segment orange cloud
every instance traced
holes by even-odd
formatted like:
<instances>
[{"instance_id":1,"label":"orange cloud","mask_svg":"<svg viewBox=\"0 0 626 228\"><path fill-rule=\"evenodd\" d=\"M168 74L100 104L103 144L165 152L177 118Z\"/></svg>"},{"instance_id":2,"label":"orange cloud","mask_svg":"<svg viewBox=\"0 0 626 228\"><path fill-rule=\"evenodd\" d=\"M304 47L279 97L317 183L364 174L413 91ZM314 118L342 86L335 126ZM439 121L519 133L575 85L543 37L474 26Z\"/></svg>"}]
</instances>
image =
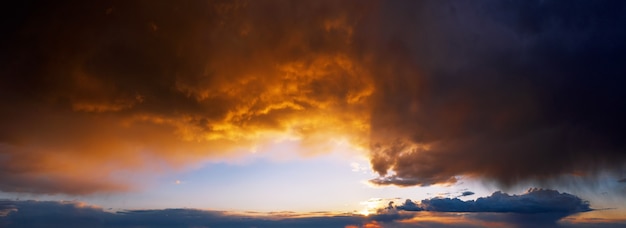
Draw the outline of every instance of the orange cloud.
<instances>
[{"instance_id":1,"label":"orange cloud","mask_svg":"<svg viewBox=\"0 0 626 228\"><path fill-rule=\"evenodd\" d=\"M196 1L180 3L144 1L120 2L84 2L39 6L16 16L21 19L7 29L0 69L0 191L84 193L132 188L117 172L157 171L165 167L180 167L210 159L229 159L252 147L280 139L300 140L303 155L313 155L329 150L329 142L342 139L357 147L370 149L371 168L382 176L373 182L406 186L453 183L457 176L485 177L509 185L522 181L554 178L567 173L594 173L607 169L619 171L626 160L622 131L626 109L616 104L624 104L620 76L625 74L618 57L599 61L592 53L622 53L623 46L605 47L624 34L612 34L624 26L621 20L610 20L601 31L538 23L553 20L518 21L527 17L547 18L552 14L565 18L580 14L590 19L605 12L593 5L588 11L568 13L556 3L547 4L546 12L536 12L532 5L495 5L448 1L390 2L368 1L268 1ZM589 78L590 72L602 72L596 79ZM554 29L532 31L551 25ZM621 13L606 16L620 19ZM521 42L529 34L535 38ZM592 23L580 22L592 29Z\"/></svg>"},{"instance_id":2,"label":"orange cloud","mask_svg":"<svg viewBox=\"0 0 626 228\"><path fill-rule=\"evenodd\" d=\"M79 4L75 6L57 6L26 21L20 31L32 31L36 43L47 48L27 51L40 58L29 55L17 57L3 81L2 100L0 143L2 191L81 194L103 191L124 191L134 187L120 172L145 172L179 167L209 159L225 159L240 155L249 148L282 138L301 141L304 155L324 153L334 140L346 140L356 147L368 147L370 98L375 89L369 71L355 55L352 40L354 17L347 12L344 3L320 2L311 3L238 1L232 2L219 2L178 4L145 2ZM29 48L24 44L14 50L21 52ZM23 39L23 33L16 32L14 39ZM47 29L58 24L65 25L57 29ZM41 20L48 16L55 16L50 20Z\"/></svg>"}]
</instances>

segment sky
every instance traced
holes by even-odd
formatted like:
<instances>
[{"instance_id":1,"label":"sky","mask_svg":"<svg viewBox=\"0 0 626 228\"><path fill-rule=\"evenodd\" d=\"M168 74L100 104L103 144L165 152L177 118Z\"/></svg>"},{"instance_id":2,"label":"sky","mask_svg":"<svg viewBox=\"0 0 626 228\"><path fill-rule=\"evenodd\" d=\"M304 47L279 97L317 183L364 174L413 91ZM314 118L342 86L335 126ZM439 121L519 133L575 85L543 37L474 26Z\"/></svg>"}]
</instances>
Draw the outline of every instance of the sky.
<instances>
[{"instance_id":1,"label":"sky","mask_svg":"<svg viewBox=\"0 0 626 228\"><path fill-rule=\"evenodd\" d=\"M626 226L626 78L626 3L622 1L517 1L463 0L385 1L365 0L319 1L271 0L249 1L106 1L48 1L24 0L2 8L0 44L0 227L301 227L603 227Z\"/></svg>"}]
</instances>

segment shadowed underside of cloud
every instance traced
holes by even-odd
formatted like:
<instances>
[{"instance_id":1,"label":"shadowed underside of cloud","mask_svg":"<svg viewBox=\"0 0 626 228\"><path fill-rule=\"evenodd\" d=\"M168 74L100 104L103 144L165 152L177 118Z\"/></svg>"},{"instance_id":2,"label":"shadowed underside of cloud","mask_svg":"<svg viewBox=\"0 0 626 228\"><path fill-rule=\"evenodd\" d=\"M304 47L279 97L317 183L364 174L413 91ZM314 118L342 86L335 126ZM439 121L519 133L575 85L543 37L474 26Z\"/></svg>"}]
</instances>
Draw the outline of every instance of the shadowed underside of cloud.
<instances>
[{"instance_id":1,"label":"shadowed underside of cloud","mask_svg":"<svg viewBox=\"0 0 626 228\"><path fill-rule=\"evenodd\" d=\"M419 208L426 211L449 212L485 212L516 213L525 213L529 214L536 213L576 213L590 211L589 203L574 195L566 193L560 193L556 190L540 189L530 189L526 193L519 195L510 195L499 191L494 193L490 196L478 198L476 200L462 201L457 198L435 198L422 200ZM406 208L398 205L399 209L408 210L411 208ZM406 206L413 206L416 204L412 203ZM405 204L410 203L408 200Z\"/></svg>"},{"instance_id":2,"label":"shadowed underside of cloud","mask_svg":"<svg viewBox=\"0 0 626 228\"><path fill-rule=\"evenodd\" d=\"M487 197L481 197L475 200L463 201L457 198L441 198L423 199L420 203L416 203L408 199L400 206L387 208L405 211L455 212L490 213L506 213L507 215L498 217L508 217L512 223L526 223L530 222L539 223L553 223L565 217L578 213L591 211L589 203L574 195L566 193L560 193L556 190L540 189L529 189L526 193L519 195L511 195L498 191ZM477 218L490 218L495 217L491 214L485 214L481 215L473 215Z\"/></svg>"},{"instance_id":3,"label":"shadowed underside of cloud","mask_svg":"<svg viewBox=\"0 0 626 228\"><path fill-rule=\"evenodd\" d=\"M0 211L5 213L0 215L0 226L5 227L247 227L343 227L349 225L355 225L359 226L367 222L363 216L342 216L308 217L293 218L276 216L256 216L235 215L217 211L209 211L190 209L137 210L116 212L107 212L98 207L75 202L27 201L0 201Z\"/></svg>"},{"instance_id":4,"label":"shadowed underside of cloud","mask_svg":"<svg viewBox=\"0 0 626 228\"><path fill-rule=\"evenodd\" d=\"M626 57L626 3L622 1L505 1L273 1L78 1L48 2L26 1L15 7L3 9L0 69L0 191L83 194L101 191L125 191L132 186L114 174L118 171L153 171L165 167L180 167L206 159L229 159L254 146L281 139L300 139L303 155L327 151L332 140L343 139L358 147L369 148L372 168L381 176L372 183L405 186L453 183L457 176L488 178L508 186L524 180L545 180L566 174L589 175L604 169L619 173L626 161L626 141L622 139L626 123L625 61Z\"/></svg>"}]
</instances>

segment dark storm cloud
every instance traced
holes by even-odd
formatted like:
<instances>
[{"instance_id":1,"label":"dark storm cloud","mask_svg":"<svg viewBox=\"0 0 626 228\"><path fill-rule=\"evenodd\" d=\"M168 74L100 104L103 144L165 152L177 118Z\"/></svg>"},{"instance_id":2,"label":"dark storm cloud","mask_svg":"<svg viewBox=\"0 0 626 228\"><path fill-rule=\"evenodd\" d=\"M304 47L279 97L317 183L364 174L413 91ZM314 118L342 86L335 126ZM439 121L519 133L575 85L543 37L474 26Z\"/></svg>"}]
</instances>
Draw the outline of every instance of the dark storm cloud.
<instances>
[{"instance_id":1,"label":"dark storm cloud","mask_svg":"<svg viewBox=\"0 0 626 228\"><path fill-rule=\"evenodd\" d=\"M164 166L178 168L207 159L230 159L251 147L282 138L299 138L303 155L328 151L328 142L344 138L356 147L369 147L372 168L382 176L371 182L382 185L425 185L455 182L458 176L485 178L507 185L527 180L545 180L569 174L588 175L605 169L615 171L624 168L626 145L622 132L626 127L625 67L626 53L626 3L619 1L505 1L179 1L81 1L47 2L25 1L3 13L0 64L0 191L83 194L133 189L132 180L121 180L114 172L158 170Z\"/></svg>"},{"instance_id":2,"label":"dark storm cloud","mask_svg":"<svg viewBox=\"0 0 626 228\"><path fill-rule=\"evenodd\" d=\"M377 22L382 28L374 43L363 42L381 47L377 69L375 101L372 114L371 164L374 170L382 175L372 183L384 185L391 184L403 186L454 182L458 176L485 178L497 181L506 186L522 181L545 180L565 175L592 175L599 170L620 171L626 162L626 142L624 136L626 109L626 78L626 41L626 4L622 1L457 1L407 2L395 1L386 3Z\"/></svg>"}]
</instances>

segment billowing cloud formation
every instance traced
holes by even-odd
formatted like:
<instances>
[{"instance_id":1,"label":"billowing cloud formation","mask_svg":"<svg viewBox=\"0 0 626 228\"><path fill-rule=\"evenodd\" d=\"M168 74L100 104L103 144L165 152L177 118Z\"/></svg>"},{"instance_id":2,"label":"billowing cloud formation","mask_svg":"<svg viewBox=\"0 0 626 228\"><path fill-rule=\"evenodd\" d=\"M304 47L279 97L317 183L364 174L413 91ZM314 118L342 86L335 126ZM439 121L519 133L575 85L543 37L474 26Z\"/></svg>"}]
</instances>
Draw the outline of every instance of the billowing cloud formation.
<instances>
[{"instance_id":1,"label":"billowing cloud formation","mask_svg":"<svg viewBox=\"0 0 626 228\"><path fill-rule=\"evenodd\" d=\"M589 203L584 201L578 197L567 193L559 193L558 191L545 189L531 189L523 195L510 195L498 191L487 197L482 197L475 200L462 201L457 198L435 198L422 200L419 206L420 210L442 212L487 212L510 213L558 213L569 214L590 211ZM398 209L406 210L417 209L416 204L408 200L404 204L398 207Z\"/></svg>"},{"instance_id":2,"label":"billowing cloud formation","mask_svg":"<svg viewBox=\"0 0 626 228\"><path fill-rule=\"evenodd\" d=\"M331 1L310 3L283 1L190 1L177 3L161 1L75 1L43 5L26 3L12 15L21 24L10 27L8 40L2 44L3 49L0 88L0 191L84 194L100 191L121 191L131 187L116 172L151 170L182 165L212 158L227 158L267 142L284 139L299 139L303 145L301 153L310 154L326 150L331 140L347 140L356 146L366 147L369 128L368 100L374 89L371 78L352 54L353 25L364 5L346 1L352 11L347 13Z\"/></svg>"},{"instance_id":3,"label":"billowing cloud formation","mask_svg":"<svg viewBox=\"0 0 626 228\"><path fill-rule=\"evenodd\" d=\"M455 182L458 176L488 178L507 186L521 181L550 179L564 174L589 175L604 169L619 171L624 167L626 159L626 143L623 139L626 113L626 92L621 88L625 83L626 68L623 63L626 56L626 32L623 28L626 24L626 3L617 1L606 1L601 4L582 1L564 3L551 1L475 2L414 2L410 6L396 7L395 2L383 10L381 18L398 23L387 23L377 44L386 46L388 52L378 56L394 59L387 68L377 67L375 101L372 113L372 166L382 177L372 180L375 184L409 186Z\"/></svg>"},{"instance_id":4,"label":"billowing cloud formation","mask_svg":"<svg viewBox=\"0 0 626 228\"><path fill-rule=\"evenodd\" d=\"M175 167L207 159L237 156L244 150L277 139L300 139L304 154L327 150L329 140L344 139L356 146L370 147L372 168L382 176L373 183L409 186L454 182L457 176L485 177L509 185L521 180L546 179L565 174L588 174L601 169L620 170L626 161L626 145L621 131L626 127L626 97L623 88L625 71L626 41L626 3L608 0L605 5L582 1L564 3L536 1L511 2L405 1L380 2L376 1L192 1L186 2L146 1L77 1L58 3L24 3L4 15L2 43L0 93L0 191L84 194L100 191L121 191L130 188L119 172L157 170L164 166Z\"/></svg>"}]
</instances>

